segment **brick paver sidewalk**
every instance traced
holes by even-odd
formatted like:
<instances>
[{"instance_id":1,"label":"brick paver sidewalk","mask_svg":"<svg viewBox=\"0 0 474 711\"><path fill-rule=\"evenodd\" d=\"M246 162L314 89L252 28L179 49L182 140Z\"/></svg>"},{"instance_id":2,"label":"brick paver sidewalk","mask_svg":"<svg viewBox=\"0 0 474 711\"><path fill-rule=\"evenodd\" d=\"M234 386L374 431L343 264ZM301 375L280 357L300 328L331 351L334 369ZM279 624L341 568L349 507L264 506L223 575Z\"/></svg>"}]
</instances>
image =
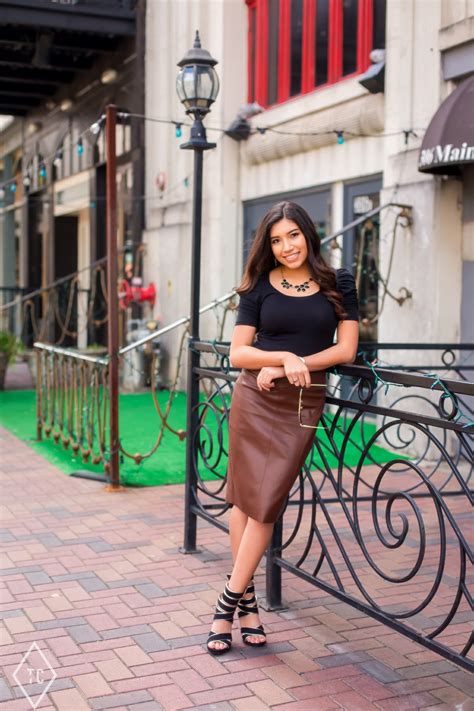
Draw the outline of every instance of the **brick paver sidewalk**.
<instances>
[{"instance_id":1,"label":"brick paver sidewalk","mask_svg":"<svg viewBox=\"0 0 474 711\"><path fill-rule=\"evenodd\" d=\"M67 477L6 431L0 429L2 514L1 653L0 707L13 711L32 708L12 676L31 644L35 641L58 676L37 708L76 711L87 709L132 709L138 711L201 709L257 711L264 709L345 709L353 711L420 709L466 711L473 706L474 685L468 673L298 579L284 576L284 593L292 606L279 614L261 611L270 640L266 648L252 650L244 647L235 628L233 652L217 659L206 653L203 645L212 619L211 609L231 561L225 535L207 524L199 522L200 555L181 555L183 518L183 486L175 486L107 493L102 484ZM45 685L24 683L35 705ZM257 575L257 589L263 591L263 574Z\"/></svg>"}]
</instances>

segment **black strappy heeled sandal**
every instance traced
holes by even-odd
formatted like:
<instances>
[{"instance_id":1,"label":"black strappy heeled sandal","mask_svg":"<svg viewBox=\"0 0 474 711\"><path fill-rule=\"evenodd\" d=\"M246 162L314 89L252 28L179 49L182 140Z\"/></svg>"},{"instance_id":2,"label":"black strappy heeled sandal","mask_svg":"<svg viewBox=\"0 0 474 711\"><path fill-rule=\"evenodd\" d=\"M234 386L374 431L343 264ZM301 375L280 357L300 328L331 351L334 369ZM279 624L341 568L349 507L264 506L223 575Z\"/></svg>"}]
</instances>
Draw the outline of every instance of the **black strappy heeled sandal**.
<instances>
[{"instance_id":1,"label":"black strappy heeled sandal","mask_svg":"<svg viewBox=\"0 0 474 711\"><path fill-rule=\"evenodd\" d=\"M238 614L239 620L244 617L251 614L258 613L258 604L255 594L255 590L253 578L252 578L243 595L251 595L250 599L246 599L242 596L238 604L239 609ZM242 641L250 647L260 647L265 645L267 641L263 626L262 624L257 627L241 627ZM252 636L264 636L265 640L258 642L249 642L247 638Z\"/></svg>"},{"instance_id":2,"label":"black strappy heeled sandal","mask_svg":"<svg viewBox=\"0 0 474 711\"><path fill-rule=\"evenodd\" d=\"M225 620L232 623L238 603L244 593L236 593L230 590L226 583L224 591L218 598L216 606L216 612L214 616L214 620ZM210 630L207 641L207 649L210 654L217 656L226 653L232 648L232 633L219 633ZM221 642L227 646L222 649L218 649L208 646L213 642Z\"/></svg>"}]
</instances>

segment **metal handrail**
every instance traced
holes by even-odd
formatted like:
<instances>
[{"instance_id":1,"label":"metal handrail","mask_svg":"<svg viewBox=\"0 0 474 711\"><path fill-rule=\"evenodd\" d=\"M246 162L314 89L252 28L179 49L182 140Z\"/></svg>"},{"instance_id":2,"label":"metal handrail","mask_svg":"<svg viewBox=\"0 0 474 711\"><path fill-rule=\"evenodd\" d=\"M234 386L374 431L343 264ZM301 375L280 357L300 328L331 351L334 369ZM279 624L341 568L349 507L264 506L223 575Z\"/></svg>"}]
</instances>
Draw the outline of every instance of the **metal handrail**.
<instances>
[{"instance_id":1,"label":"metal handrail","mask_svg":"<svg viewBox=\"0 0 474 711\"><path fill-rule=\"evenodd\" d=\"M366 348L372 347L380 350L395 349L418 350L474 350L474 343L419 343L383 342L383 343L367 341L359 341L359 347Z\"/></svg>"},{"instance_id":2,"label":"metal handrail","mask_svg":"<svg viewBox=\"0 0 474 711\"><path fill-rule=\"evenodd\" d=\"M371 349L376 350L432 350L470 350L474 351L474 343L440 343L412 342L408 343L400 342L359 341L358 348L365 350ZM218 346L223 346L230 345L230 341L220 341Z\"/></svg>"},{"instance_id":3,"label":"metal handrail","mask_svg":"<svg viewBox=\"0 0 474 711\"><path fill-rule=\"evenodd\" d=\"M0 311L13 306L17 306L21 302L29 300L32 298L48 292L52 289L71 280L82 273L90 270L102 264L106 264L107 258L106 256L96 260L88 265L57 279L46 286L38 288L29 292L28 291L28 287L0 287L0 288L17 288L27 292L25 296L0 306ZM121 255L128 247L124 246L122 247L118 247L118 251ZM132 248L137 248L143 245L141 242L136 244L132 244Z\"/></svg>"},{"instance_id":4,"label":"metal handrail","mask_svg":"<svg viewBox=\"0 0 474 711\"><path fill-rule=\"evenodd\" d=\"M63 277L59 278L45 287L41 287L28 293L24 296L18 299L18 298L5 304L0 307L0 311L14 306L18 306L19 303L30 300L32 298L48 292L52 289L68 281L70 281L79 274L85 271L88 271L101 264L106 262L107 257L103 257L80 269ZM27 290L24 286L22 289Z\"/></svg>"},{"instance_id":5,"label":"metal handrail","mask_svg":"<svg viewBox=\"0 0 474 711\"><path fill-rule=\"evenodd\" d=\"M399 370L386 369L383 367L377 367L377 375L386 382L399 385L414 386L435 390L445 390L444 386L454 393L474 396L474 383L466 382L444 378L442 380L442 385L439 383L437 378L427 375L420 375L409 373ZM351 364L349 365L337 365L337 369L340 374L358 378L373 377L373 372L368 366L355 365ZM196 351L218 353L224 356L229 354L230 349L228 345L221 342L218 344L201 340L192 344Z\"/></svg>"},{"instance_id":6,"label":"metal handrail","mask_svg":"<svg viewBox=\"0 0 474 711\"><path fill-rule=\"evenodd\" d=\"M50 345L39 342L36 342L32 345L37 349L60 355L64 355L72 358L78 360L100 365L108 365L108 357L103 358L99 357L94 357L83 354L73 350Z\"/></svg>"},{"instance_id":7,"label":"metal handrail","mask_svg":"<svg viewBox=\"0 0 474 711\"><path fill-rule=\"evenodd\" d=\"M131 350L147 343L177 327L190 321L190 316L184 317L173 323L168 326L164 327L133 343L121 348L119 351L119 355L123 355ZM220 304L231 299L237 292L232 291L200 308L199 313L200 315L210 310Z\"/></svg>"},{"instance_id":8,"label":"metal handrail","mask_svg":"<svg viewBox=\"0 0 474 711\"><path fill-rule=\"evenodd\" d=\"M21 302L25 301L50 290L55 287L72 279L80 273L86 271L106 262L106 256L95 261L83 268L58 279L46 286L42 287L30 292L21 298L0 306L0 311L4 310L13 306L17 306ZM411 210L411 206L405 204L389 202L370 211L328 236L321 240L321 245L325 245L347 231L362 223L369 218L379 213L383 210L389 207L398 207L404 210ZM120 252L124 251L124 248L119 248Z\"/></svg>"},{"instance_id":9,"label":"metal handrail","mask_svg":"<svg viewBox=\"0 0 474 711\"><path fill-rule=\"evenodd\" d=\"M118 353L119 357L165 334L178 327L186 324L190 320L189 316L180 319L151 333L143 338L119 349ZM109 361L109 357L97 357L87 356L71 349L67 349L53 346L39 342L34 342L34 348L67 356L72 358L102 365L106 365ZM232 291L202 307L199 312L201 315L220 304L231 299L236 292Z\"/></svg>"},{"instance_id":10,"label":"metal handrail","mask_svg":"<svg viewBox=\"0 0 474 711\"><path fill-rule=\"evenodd\" d=\"M383 210L389 207L398 207L404 210L410 211L413 207L411 205L389 202L365 213L361 217L354 220L321 240L321 245L324 245L335 239L335 238L361 224L371 217L379 213Z\"/></svg>"}]
</instances>

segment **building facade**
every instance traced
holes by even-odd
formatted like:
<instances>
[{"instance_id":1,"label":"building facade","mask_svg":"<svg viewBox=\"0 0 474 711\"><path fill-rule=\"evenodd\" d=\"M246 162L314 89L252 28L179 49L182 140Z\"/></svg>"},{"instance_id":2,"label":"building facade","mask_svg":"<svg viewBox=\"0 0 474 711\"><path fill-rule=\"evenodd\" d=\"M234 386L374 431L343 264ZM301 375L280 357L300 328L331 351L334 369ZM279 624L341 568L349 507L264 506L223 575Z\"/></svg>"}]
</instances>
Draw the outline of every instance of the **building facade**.
<instances>
[{"instance_id":1,"label":"building facade","mask_svg":"<svg viewBox=\"0 0 474 711\"><path fill-rule=\"evenodd\" d=\"M219 62L220 94L205 122L210 139L219 145L205 156L201 304L209 303L239 283L244 261L258 220L273 203L285 196L306 206L322 236L333 233L368 211L387 204L372 220L344 233L326 253L333 264L347 266L356 276L362 303L361 338L381 342L471 342L473 335L466 309L472 290L472 165L464 164L455 177L419 171L420 150L425 133L441 103L464 81L473 75L474 3L464 0L306 0L212 0L172 2L157 0L147 7L146 114L169 122L186 120L175 90L176 64L192 44L195 30L200 29L202 44ZM192 156L181 150L172 123L147 124L146 213L147 272L158 285L160 319L167 324L189 312ZM248 120L253 130L246 139L238 141L222 132L230 127L242 106L256 101L264 110ZM171 336L168 345L172 373L177 344ZM214 337L213 326L203 321L202 337ZM395 356L408 364L413 357L408 351Z\"/></svg>"},{"instance_id":2,"label":"building facade","mask_svg":"<svg viewBox=\"0 0 474 711\"><path fill-rule=\"evenodd\" d=\"M88 328L87 295L94 287L88 266L106 255L105 130L104 114L107 104L116 104L119 111L117 133L118 243L140 242L143 228L144 138L142 123L132 116L144 114L144 1L115 0L108 3L97 1L63 4L44 0L18 5L8 0L0 0L0 44L3 52L0 64L0 112L13 115L13 119L0 134L0 235L2 256L0 283L8 302L13 292L22 295L42 289L68 275L78 272L73 304L76 315L64 331L78 334L73 338L57 331L66 318L70 304L69 283L55 295L55 308L59 315L40 331L44 340L82 347L93 341L104 341L105 330ZM36 297L28 315L29 323L22 325L24 339L30 345L39 328L32 329L32 320L41 325L47 317L47 297Z\"/></svg>"}]
</instances>

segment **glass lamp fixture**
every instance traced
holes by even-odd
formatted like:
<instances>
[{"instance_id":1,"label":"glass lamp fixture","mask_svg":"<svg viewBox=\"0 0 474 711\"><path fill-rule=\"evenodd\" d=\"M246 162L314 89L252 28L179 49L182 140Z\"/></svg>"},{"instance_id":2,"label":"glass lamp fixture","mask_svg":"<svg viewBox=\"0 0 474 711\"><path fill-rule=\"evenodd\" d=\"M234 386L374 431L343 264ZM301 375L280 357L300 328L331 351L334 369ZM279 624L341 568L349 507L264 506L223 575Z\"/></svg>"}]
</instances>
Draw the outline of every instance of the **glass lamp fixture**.
<instances>
[{"instance_id":1,"label":"glass lamp fixture","mask_svg":"<svg viewBox=\"0 0 474 711\"><path fill-rule=\"evenodd\" d=\"M217 62L208 51L201 47L199 32L196 32L193 48L189 50L178 64L181 68L177 76L176 83L177 94L184 106L187 114L192 114L198 119L208 113L212 104L216 100L219 90L219 80L214 68Z\"/></svg>"}]
</instances>

